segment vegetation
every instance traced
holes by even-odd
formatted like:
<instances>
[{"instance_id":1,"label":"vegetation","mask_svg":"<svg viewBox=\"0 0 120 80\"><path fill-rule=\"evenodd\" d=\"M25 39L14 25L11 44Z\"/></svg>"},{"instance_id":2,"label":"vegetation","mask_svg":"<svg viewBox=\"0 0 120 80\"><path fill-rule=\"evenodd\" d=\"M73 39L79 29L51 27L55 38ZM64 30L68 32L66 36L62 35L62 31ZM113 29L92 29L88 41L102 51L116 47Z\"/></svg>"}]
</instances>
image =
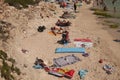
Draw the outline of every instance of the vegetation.
<instances>
[{"instance_id":1,"label":"vegetation","mask_svg":"<svg viewBox=\"0 0 120 80\"><path fill-rule=\"evenodd\" d=\"M8 62L9 61L13 64L15 64L15 59L11 58L8 58Z\"/></svg>"},{"instance_id":2,"label":"vegetation","mask_svg":"<svg viewBox=\"0 0 120 80\"><path fill-rule=\"evenodd\" d=\"M2 63L4 64L0 67L1 77L5 78L5 80L14 80L15 79L13 74L11 73L17 73L17 75L20 75L21 73L20 69L14 66L15 62L16 61L12 58L8 58L7 53L3 52L5 51L0 50L0 60L1 58L3 62ZM12 66L7 63L9 60L12 64Z\"/></svg>"},{"instance_id":3,"label":"vegetation","mask_svg":"<svg viewBox=\"0 0 120 80\"><path fill-rule=\"evenodd\" d=\"M9 37L9 32L7 31L2 30L4 29L0 29L0 39L3 39L1 40L6 41Z\"/></svg>"},{"instance_id":4,"label":"vegetation","mask_svg":"<svg viewBox=\"0 0 120 80\"><path fill-rule=\"evenodd\" d=\"M111 15L104 11L95 11L94 14L97 15L107 18L112 18L115 17Z\"/></svg>"},{"instance_id":5,"label":"vegetation","mask_svg":"<svg viewBox=\"0 0 120 80\"><path fill-rule=\"evenodd\" d=\"M108 26L110 26L110 28L118 28L120 26L117 24L112 24Z\"/></svg>"},{"instance_id":6,"label":"vegetation","mask_svg":"<svg viewBox=\"0 0 120 80\"><path fill-rule=\"evenodd\" d=\"M105 23L104 24L109 26L109 28L118 28L120 25L119 23L107 20L104 20Z\"/></svg>"},{"instance_id":7,"label":"vegetation","mask_svg":"<svg viewBox=\"0 0 120 80\"><path fill-rule=\"evenodd\" d=\"M19 76L21 73L21 72L19 68L15 67L14 66L14 70Z\"/></svg>"},{"instance_id":8,"label":"vegetation","mask_svg":"<svg viewBox=\"0 0 120 80\"><path fill-rule=\"evenodd\" d=\"M95 11L103 11L105 10L94 8L90 8L90 10Z\"/></svg>"},{"instance_id":9,"label":"vegetation","mask_svg":"<svg viewBox=\"0 0 120 80\"><path fill-rule=\"evenodd\" d=\"M9 3L8 4L17 8L20 9L23 7L24 8L28 7L28 5L32 5L37 3L41 0L5 0L5 3Z\"/></svg>"},{"instance_id":10,"label":"vegetation","mask_svg":"<svg viewBox=\"0 0 120 80\"><path fill-rule=\"evenodd\" d=\"M1 21L0 19L0 39L3 41L8 41L6 40L10 37L9 34L10 33L8 28L10 28L11 26L11 24L4 21ZM10 27L8 27L8 26L9 26Z\"/></svg>"},{"instance_id":11,"label":"vegetation","mask_svg":"<svg viewBox=\"0 0 120 80\"><path fill-rule=\"evenodd\" d=\"M11 69L9 65L4 61L3 60L3 65L1 69L1 77L3 77L7 80L14 80L14 78L12 74L11 73Z\"/></svg>"},{"instance_id":12,"label":"vegetation","mask_svg":"<svg viewBox=\"0 0 120 80\"><path fill-rule=\"evenodd\" d=\"M120 19L120 15L118 14L114 14L108 11L105 11L101 9L94 8L90 8L90 10L94 11L93 14L100 16L101 16L100 19L101 17L108 18L115 18Z\"/></svg>"},{"instance_id":13,"label":"vegetation","mask_svg":"<svg viewBox=\"0 0 120 80\"><path fill-rule=\"evenodd\" d=\"M6 53L1 50L0 51L0 59L5 60L6 60L8 56L7 55Z\"/></svg>"},{"instance_id":14,"label":"vegetation","mask_svg":"<svg viewBox=\"0 0 120 80\"><path fill-rule=\"evenodd\" d=\"M115 15L109 14L108 12L101 9L93 8L91 8L89 9L95 12L93 14L100 16L99 18L114 18L119 19L119 17ZM107 25L111 28L118 28L120 24L116 22L110 21L108 19L104 21L103 25Z\"/></svg>"},{"instance_id":15,"label":"vegetation","mask_svg":"<svg viewBox=\"0 0 120 80\"><path fill-rule=\"evenodd\" d=\"M114 16L108 13L106 13L108 12L101 9L91 8L89 9L95 12L93 14L101 16L107 18L114 18Z\"/></svg>"}]
</instances>

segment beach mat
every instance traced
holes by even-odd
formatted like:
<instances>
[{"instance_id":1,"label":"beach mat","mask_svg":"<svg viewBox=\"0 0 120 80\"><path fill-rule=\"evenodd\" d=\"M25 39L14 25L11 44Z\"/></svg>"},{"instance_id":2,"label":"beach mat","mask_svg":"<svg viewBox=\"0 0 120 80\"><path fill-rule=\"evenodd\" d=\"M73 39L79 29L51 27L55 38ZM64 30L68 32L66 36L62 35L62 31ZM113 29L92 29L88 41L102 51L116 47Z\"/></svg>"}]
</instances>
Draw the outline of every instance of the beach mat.
<instances>
[{"instance_id":1,"label":"beach mat","mask_svg":"<svg viewBox=\"0 0 120 80\"><path fill-rule=\"evenodd\" d=\"M79 48L75 47L77 48L56 48L55 53L85 53L85 48Z\"/></svg>"},{"instance_id":2,"label":"beach mat","mask_svg":"<svg viewBox=\"0 0 120 80\"><path fill-rule=\"evenodd\" d=\"M60 67L72 64L77 62L81 60L79 58L72 54L73 55L68 55L63 57L55 58L53 59L54 65L57 65L55 66Z\"/></svg>"}]
</instances>

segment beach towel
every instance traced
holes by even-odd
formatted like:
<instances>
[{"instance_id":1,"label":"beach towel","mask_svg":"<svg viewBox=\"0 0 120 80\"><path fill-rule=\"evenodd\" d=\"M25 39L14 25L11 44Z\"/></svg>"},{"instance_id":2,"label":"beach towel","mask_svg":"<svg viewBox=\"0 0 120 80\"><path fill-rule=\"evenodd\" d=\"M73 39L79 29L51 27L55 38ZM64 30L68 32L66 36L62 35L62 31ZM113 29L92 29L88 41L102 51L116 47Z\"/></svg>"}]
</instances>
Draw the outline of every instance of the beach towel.
<instances>
[{"instance_id":1,"label":"beach towel","mask_svg":"<svg viewBox=\"0 0 120 80\"><path fill-rule=\"evenodd\" d=\"M41 65L37 64L38 65L34 65L33 68L38 69L42 69L43 67Z\"/></svg>"},{"instance_id":2,"label":"beach towel","mask_svg":"<svg viewBox=\"0 0 120 80\"><path fill-rule=\"evenodd\" d=\"M113 70L113 67L111 65L105 64L103 67L103 68L106 72L108 74L112 74Z\"/></svg>"},{"instance_id":3,"label":"beach towel","mask_svg":"<svg viewBox=\"0 0 120 80\"><path fill-rule=\"evenodd\" d=\"M63 77L64 75L54 71L50 71L47 73L58 77Z\"/></svg>"},{"instance_id":4,"label":"beach towel","mask_svg":"<svg viewBox=\"0 0 120 80\"><path fill-rule=\"evenodd\" d=\"M71 70L67 72L66 71L64 75L66 78L70 78L70 80L73 76L75 72L75 70L71 69L73 70Z\"/></svg>"},{"instance_id":5,"label":"beach towel","mask_svg":"<svg viewBox=\"0 0 120 80\"><path fill-rule=\"evenodd\" d=\"M51 69L48 73L55 76L59 77L63 77L66 71L67 70L65 70L61 68L51 68Z\"/></svg>"},{"instance_id":6,"label":"beach towel","mask_svg":"<svg viewBox=\"0 0 120 80\"><path fill-rule=\"evenodd\" d=\"M55 66L60 67L72 64L77 62L81 60L80 59L74 55L72 55L74 54L70 55L58 58L54 58L53 61Z\"/></svg>"},{"instance_id":7,"label":"beach towel","mask_svg":"<svg viewBox=\"0 0 120 80\"><path fill-rule=\"evenodd\" d=\"M56 48L55 53L85 53L85 48Z\"/></svg>"},{"instance_id":8,"label":"beach towel","mask_svg":"<svg viewBox=\"0 0 120 80\"><path fill-rule=\"evenodd\" d=\"M47 33L51 34L49 35L58 36L62 34L56 33L55 34L51 31Z\"/></svg>"},{"instance_id":9,"label":"beach towel","mask_svg":"<svg viewBox=\"0 0 120 80\"><path fill-rule=\"evenodd\" d=\"M89 48L93 46L93 44L91 40L90 39L86 39L82 38L84 39L80 38L76 38L78 39L74 39L74 43L76 46L77 47L82 47Z\"/></svg>"},{"instance_id":10,"label":"beach towel","mask_svg":"<svg viewBox=\"0 0 120 80\"><path fill-rule=\"evenodd\" d=\"M72 70L67 70L60 68L52 68L48 73L55 76L60 77L65 77L71 79L73 77L75 70L71 69Z\"/></svg>"},{"instance_id":11,"label":"beach towel","mask_svg":"<svg viewBox=\"0 0 120 80\"><path fill-rule=\"evenodd\" d=\"M78 74L80 77L80 79L83 79L84 78L88 71L89 70L80 70L78 73Z\"/></svg>"}]
</instances>

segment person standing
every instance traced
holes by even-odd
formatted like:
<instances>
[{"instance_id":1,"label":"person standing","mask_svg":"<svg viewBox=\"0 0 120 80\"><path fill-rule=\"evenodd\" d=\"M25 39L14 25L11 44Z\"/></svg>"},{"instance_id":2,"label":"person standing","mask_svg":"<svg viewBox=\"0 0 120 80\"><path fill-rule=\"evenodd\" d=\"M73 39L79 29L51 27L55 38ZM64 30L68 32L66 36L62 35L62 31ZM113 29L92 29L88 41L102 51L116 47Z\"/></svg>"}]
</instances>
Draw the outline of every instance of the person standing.
<instances>
[{"instance_id":1,"label":"person standing","mask_svg":"<svg viewBox=\"0 0 120 80\"><path fill-rule=\"evenodd\" d=\"M76 13L77 6L76 2L74 2L74 10Z\"/></svg>"}]
</instances>

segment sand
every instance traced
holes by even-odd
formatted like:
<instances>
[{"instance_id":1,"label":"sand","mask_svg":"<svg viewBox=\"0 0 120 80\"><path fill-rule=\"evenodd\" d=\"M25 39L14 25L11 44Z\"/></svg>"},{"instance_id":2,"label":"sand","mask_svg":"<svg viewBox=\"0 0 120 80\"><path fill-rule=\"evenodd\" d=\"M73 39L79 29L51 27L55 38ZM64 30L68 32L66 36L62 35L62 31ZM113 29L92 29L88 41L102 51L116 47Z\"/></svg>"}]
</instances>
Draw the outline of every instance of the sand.
<instances>
[{"instance_id":1,"label":"sand","mask_svg":"<svg viewBox=\"0 0 120 80\"><path fill-rule=\"evenodd\" d=\"M55 26L55 23L58 19L61 14L63 9L58 8L58 12L55 16L48 18L41 19L36 16L35 15L33 19L27 20L21 20L12 21L15 19L10 17L5 19L7 21L13 24L15 27L12 31L12 36L14 36L13 38L8 41L9 42L7 51L9 52L9 56L15 59L17 63L16 64L21 70L22 73L19 77L18 75L16 80L69 80L66 78L59 78L52 75L50 75L42 69L35 69L32 67L36 58L37 57L43 59L48 66L51 66L53 63L53 59L56 58L63 56L69 55L72 53L60 54L55 54L55 49L59 47L74 47L73 40L75 38L89 38L93 41L94 45L94 46L88 49L87 48L87 52L91 54L90 55L89 57L84 57L80 54L74 54L77 56L82 60L74 64L63 67L63 68L74 69L75 73L72 79L70 80L80 80L80 78L77 72L81 69L87 69L88 71L87 75L86 75L84 80L119 80L120 78L120 57L119 59L120 53L120 46L117 42L113 42L113 38L109 33L107 30L101 29L106 25L98 24L100 22L98 21L96 16L91 13L94 13L88 9L93 5L88 5L84 3L82 4L84 5L79 8L79 13L75 13L77 17L75 18L77 19L68 19L70 20L72 24L69 29L71 43L70 43L66 46L65 46L55 43L62 38L61 37L60 35L56 36L50 35L48 32L50 31L50 27ZM102 68L104 64L110 64L114 67L114 71L113 74L109 75L105 72ZM38 32L37 29L39 25L45 25L47 29L43 32ZM105 59L105 60L101 65L98 61L101 59ZM24 53L20 50L24 49L28 51L27 53ZM25 19L27 18L22 18Z\"/></svg>"}]
</instances>

